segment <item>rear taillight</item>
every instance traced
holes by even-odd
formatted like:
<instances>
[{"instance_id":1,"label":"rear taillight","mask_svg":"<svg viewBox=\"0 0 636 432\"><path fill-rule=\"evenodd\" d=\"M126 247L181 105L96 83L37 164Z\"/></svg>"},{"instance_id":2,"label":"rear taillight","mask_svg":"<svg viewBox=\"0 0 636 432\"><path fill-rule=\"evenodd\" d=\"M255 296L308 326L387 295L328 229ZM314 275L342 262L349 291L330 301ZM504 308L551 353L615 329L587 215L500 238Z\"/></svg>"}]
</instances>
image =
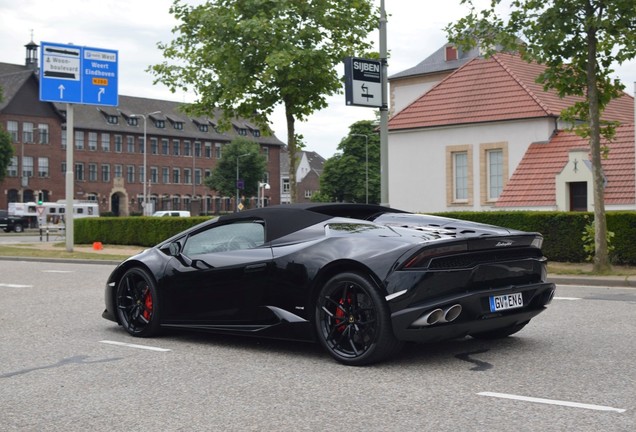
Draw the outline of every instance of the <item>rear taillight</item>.
<instances>
[{"instance_id":1,"label":"rear taillight","mask_svg":"<svg viewBox=\"0 0 636 432\"><path fill-rule=\"evenodd\" d=\"M407 261L403 268L405 269L426 267L431 258L465 252L468 248L466 243L459 243L445 246L438 246L421 250Z\"/></svg>"}]
</instances>

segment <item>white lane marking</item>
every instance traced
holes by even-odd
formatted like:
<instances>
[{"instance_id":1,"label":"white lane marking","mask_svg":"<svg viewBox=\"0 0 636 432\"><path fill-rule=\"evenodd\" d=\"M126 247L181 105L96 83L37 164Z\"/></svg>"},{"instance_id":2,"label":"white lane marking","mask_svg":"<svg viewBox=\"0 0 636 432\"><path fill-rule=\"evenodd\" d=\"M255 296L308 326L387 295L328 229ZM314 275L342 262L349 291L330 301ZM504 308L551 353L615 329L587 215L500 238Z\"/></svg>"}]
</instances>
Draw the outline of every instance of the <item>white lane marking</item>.
<instances>
[{"instance_id":1,"label":"white lane marking","mask_svg":"<svg viewBox=\"0 0 636 432\"><path fill-rule=\"evenodd\" d=\"M106 340L102 340L101 343L132 348L148 350L154 351L165 352L171 351L170 349L141 345L119 342Z\"/></svg>"},{"instance_id":2,"label":"white lane marking","mask_svg":"<svg viewBox=\"0 0 636 432\"><path fill-rule=\"evenodd\" d=\"M10 284L0 283L0 287L15 288L31 288L34 286L32 285L26 285L14 284Z\"/></svg>"},{"instance_id":3,"label":"white lane marking","mask_svg":"<svg viewBox=\"0 0 636 432\"><path fill-rule=\"evenodd\" d=\"M555 300L564 300L573 301L580 300L583 298L569 297L556 297L556 296L552 298Z\"/></svg>"},{"instance_id":4,"label":"white lane marking","mask_svg":"<svg viewBox=\"0 0 636 432\"><path fill-rule=\"evenodd\" d=\"M529 402L548 404L579 408L603 411L614 411L620 413L624 412L627 410L605 406L596 405L565 401L556 400L539 398L492 392L481 392L477 395L492 397L524 401Z\"/></svg>"},{"instance_id":5,"label":"white lane marking","mask_svg":"<svg viewBox=\"0 0 636 432\"><path fill-rule=\"evenodd\" d=\"M74 273L74 271L56 270L43 270L40 272L45 273Z\"/></svg>"}]
</instances>

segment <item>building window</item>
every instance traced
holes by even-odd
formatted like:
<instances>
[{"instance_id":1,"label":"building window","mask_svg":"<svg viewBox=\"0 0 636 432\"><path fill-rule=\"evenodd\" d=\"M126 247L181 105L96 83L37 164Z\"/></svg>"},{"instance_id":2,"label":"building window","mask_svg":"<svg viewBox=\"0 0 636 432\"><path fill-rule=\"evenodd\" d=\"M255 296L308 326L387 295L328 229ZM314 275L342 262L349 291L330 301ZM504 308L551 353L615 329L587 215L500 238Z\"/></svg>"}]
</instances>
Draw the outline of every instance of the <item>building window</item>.
<instances>
[{"instance_id":1,"label":"building window","mask_svg":"<svg viewBox=\"0 0 636 432\"><path fill-rule=\"evenodd\" d=\"M180 208L180 197L178 196L174 196L172 199L172 204L173 210L179 210Z\"/></svg>"},{"instance_id":2,"label":"building window","mask_svg":"<svg viewBox=\"0 0 636 432\"><path fill-rule=\"evenodd\" d=\"M152 138L150 139L151 143L151 154L156 155L158 154L158 139L156 138Z\"/></svg>"},{"instance_id":3,"label":"building window","mask_svg":"<svg viewBox=\"0 0 636 432\"><path fill-rule=\"evenodd\" d=\"M192 148L191 143L189 140L184 140L184 149L183 147L184 152L184 156L191 156L192 152Z\"/></svg>"},{"instance_id":4,"label":"building window","mask_svg":"<svg viewBox=\"0 0 636 432\"><path fill-rule=\"evenodd\" d=\"M83 150L84 148L84 132L82 131L75 131L75 146L76 150Z\"/></svg>"},{"instance_id":5,"label":"building window","mask_svg":"<svg viewBox=\"0 0 636 432\"><path fill-rule=\"evenodd\" d=\"M269 147L263 147L262 149L262 153L264 156L266 161L268 162L269 160Z\"/></svg>"},{"instance_id":6,"label":"building window","mask_svg":"<svg viewBox=\"0 0 636 432\"><path fill-rule=\"evenodd\" d=\"M88 135L88 140L89 150L92 151L96 151L97 149L97 133L95 132L89 132Z\"/></svg>"},{"instance_id":7,"label":"building window","mask_svg":"<svg viewBox=\"0 0 636 432\"><path fill-rule=\"evenodd\" d=\"M110 166L109 164L102 164L101 166L102 178L102 182L107 183L111 182L110 181L110 177L111 173Z\"/></svg>"},{"instance_id":8,"label":"building window","mask_svg":"<svg viewBox=\"0 0 636 432\"><path fill-rule=\"evenodd\" d=\"M175 156L179 156L180 154L180 142L178 139L174 139L173 142L173 155Z\"/></svg>"},{"instance_id":9,"label":"building window","mask_svg":"<svg viewBox=\"0 0 636 432\"><path fill-rule=\"evenodd\" d=\"M102 133L101 136L101 147L103 152L110 152L110 134L106 133Z\"/></svg>"},{"instance_id":10,"label":"building window","mask_svg":"<svg viewBox=\"0 0 636 432\"><path fill-rule=\"evenodd\" d=\"M88 181L92 182L96 182L97 180L97 164L95 163L89 163L88 166Z\"/></svg>"},{"instance_id":11,"label":"building window","mask_svg":"<svg viewBox=\"0 0 636 432\"><path fill-rule=\"evenodd\" d=\"M305 190L304 195L304 196L306 199L310 199L312 195L312 191L310 190Z\"/></svg>"},{"instance_id":12,"label":"building window","mask_svg":"<svg viewBox=\"0 0 636 432\"><path fill-rule=\"evenodd\" d=\"M140 154L144 154L145 152L145 148L143 135L138 138L138 142L139 152Z\"/></svg>"},{"instance_id":13,"label":"building window","mask_svg":"<svg viewBox=\"0 0 636 432\"><path fill-rule=\"evenodd\" d=\"M192 170L188 168L184 168L184 177L183 179L185 184L192 184L192 180L191 173L192 175Z\"/></svg>"},{"instance_id":14,"label":"building window","mask_svg":"<svg viewBox=\"0 0 636 432\"><path fill-rule=\"evenodd\" d=\"M11 157L9 165L7 168L7 176L10 177L17 177L18 175L18 157L14 156L15 157Z\"/></svg>"},{"instance_id":15,"label":"building window","mask_svg":"<svg viewBox=\"0 0 636 432\"><path fill-rule=\"evenodd\" d=\"M212 157L212 146L210 142L206 142L205 145L205 157L209 159L210 158Z\"/></svg>"},{"instance_id":16,"label":"building window","mask_svg":"<svg viewBox=\"0 0 636 432\"><path fill-rule=\"evenodd\" d=\"M155 127L162 129L165 128L165 120L155 120Z\"/></svg>"},{"instance_id":17,"label":"building window","mask_svg":"<svg viewBox=\"0 0 636 432\"><path fill-rule=\"evenodd\" d=\"M128 125L133 126L138 126L139 122L139 119L136 117L134 117L130 116L132 117L127 117L127 121Z\"/></svg>"},{"instance_id":18,"label":"building window","mask_svg":"<svg viewBox=\"0 0 636 432\"><path fill-rule=\"evenodd\" d=\"M46 157L39 157L38 160L38 176L41 178L48 178L49 176L49 159Z\"/></svg>"},{"instance_id":19,"label":"building window","mask_svg":"<svg viewBox=\"0 0 636 432\"><path fill-rule=\"evenodd\" d=\"M175 184L179 184L180 182L180 169L178 168L173 168L173 183Z\"/></svg>"},{"instance_id":20,"label":"building window","mask_svg":"<svg viewBox=\"0 0 636 432\"><path fill-rule=\"evenodd\" d=\"M123 149L123 139L121 135L115 135L114 138L115 138L115 142L114 149L116 153L121 153Z\"/></svg>"},{"instance_id":21,"label":"building window","mask_svg":"<svg viewBox=\"0 0 636 432\"><path fill-rule=\"evenodd\" d=\"M138 166L139 178L139 183L143 184L145 181L145 173L144 166L142 165L140 166Z\"/></svg>"},{"instance_id":22,"label":"building window","mask_svg":"<svg viewBox=\"0 0 636 432\"><path fill-rule=\"evenodd\" d=\"M204 177L207 178L211 176L211 170L209 169L205 169L204 173Z\"/></svg>"},{"instance_id":23,"label":"building window","mask_svg":"<svg viewBox=\"0 0 636 432\"><path fill-rule=\"evenodd\" d=\"M162 155L169 155L169 140L165 138L163 139L162 140Z\"/></svg>"},{"instance_id":24,"label":"building window","mask_svg":"<svg viewBox=\"0 0 636 432\"><path fill-rule=\"evenodd\" d=\"M11 137L11 141L14 142L18 142L19 131L18 130L18 122L16 121L7 121L7 131Z\"/></svg>"},{"instance_id":25,"label":"building window","mask_svg":"<svg viewBox=\"0 0 636 432\"><path fill-rule=\"evenodd\" d=\"M195 169L195 173L194 180L195 184L199 185L202 183L201 176L201 170L199 169Z\"/></svg>"},{"instance_id":26,"label":"building window","mask_svg":"<svg viewBox=\"0 0 636 432\"><path fill-rule=\"evenodd\" d=\"M128 165L126 168L126 181L129 183L134 183L135 181L135 167L131 165Z\"/></svg>"},{"instance_id":27,"label":"building window","mask_svg":"<svg viewBox=\"0 0 636 432\"><path fill-rule=\"evenodd\" d=\"M252 130L252 133L254 137L260 137L261 135L260 130L256 129Z\"/></svg>"},{"instance_id":28,"label":"building window","mask_svg":"<svg viewBox=\"0 0 636 432\"><path fill-rule=\"evenodd\" d=\"M22 160L23 165L22 168L22 176L25 177L33 177L33 158L31 157L23 157Z\"/></svg>"},{"instance_id":29,"label":"building window","mask_svg":"<svg viewBox=\"0 0 636 432\"><path fill-rule=\"evenodd\" d=\"M155 167L151 167L150 172L150 182L154 184L157 184L158 182L158 169Z\"/></svg>"},{"instance_id":30,"label":"building window","mask_svg":"<svg viewBox=\"0 0 636 432\"><path fill-rule=\"evenodd\" d=\"M66 130L62 130L61 139L61 147L64 151L66 149L67 145L67 137Z\"/></svg>"},{"instance_id":31,"label":"building window","mask_svg":"<svg viewBox=\"0 0 636 432\"><path fill-rule=\"evenodd\" d=\"M201 142L197 141L194 144L194 153L195 157L201 157Z\"/></svg>"},{"instance_id":32,"label":"building window","mask_svg":"<svg viewBox=\"0 0 636 432\"><path fill-rule=\"evenodd\" d=\"M33 123L28 122L24 122L22 125L23 135L23 143L33 143Z\"/></svg>"},{"instance_id":33,"label":"building window","mask_svg":"<svg viewBox=\"0 0 636 432\"><path fill-rule=\"evenodd\" d=\"M208 125L206 124L199 124L198 127L199 131L202 132L208 132Z\"/></svg>"},{"instance_id":34,"label":"building window","mask_svg":"<svg viewBox=\"0 0 636 432\"><path fill-rule=\"evenodd\" d=\"M121 164L118 164L114 165L114 177L117 178L122 178L123 176L123 167Z\"/></svg>"},{"instance_id":35,"label":"building window","mask_svg":"<svg viewBox=\"0 0 636 432\"><path fill-rule=\"evenodd\" d=\"M78 181L84 181L84 164L82 163L76 163L75 166L75 180Z\"/></svg>"},{"instance_id":36,"label":"building window","mask_svg":"<svg viewBox=\"0 0 636 432\"><path fill-rule=\"evenodd\" d=\"M130 153L135 153L135 138L136 137L128 135L130 136L127 136L127 152Z\"/></svg>"},{"instance_id":37,"label":"building window","mask_svg":"<svg viewBox=\"0 0 636 432\"><path fill-rule=\"evenodd\" d=\"M49 144L49 125L47 124L38 124L38 143L41 144Z\"/></svg>"},{"instance_id":38,"label":"building window","mask_svg":"<svg viewBox=\"0 0 636 432\"><path fill-rule=\"evenodd\" d=\"M508 147L506 143L480 144L480 182L481 186L480 191L482 205L486 205L491 204L499 198L505 186L508 176Z\"/></svg>"},{"instance_id":39,"label":"building window","mask_svg":"<svg viewBox=\"0 0 636 432\"><path fill-rule=\"evenodd\" d=\"M467 145L462 146L450 146L446 148L446 179L447 205L467 205L472 204L473 199L472 160L472 147Z\"/></svg>"},{"instance_id":40,"label":"building window","mask_svg":"<svg viewBox=\"0 0 636 432\"><path fill-rule=\"evenodd\" d=\"M290 193L290 182L289 178L283 178L282 185L282 193L286 194Z\"/></svg>"},{"instance_id":41,"label":"building window","mask_svg":"<svg viewBox=\"0 0 636 432\"><path fill-rule=\"evenodd\" d=\"M174 129L179 130L183 130L184 124L183 122L174 122Z\"/></svg>"},{"instance_id":42,"label":"building window","mask_svg":"<svg viewBox=\"0 0 636 432\"><path fill-rule=\"evenodd\" d=\"M220 143L216 143L215 146L215 150L216 154L215 155L216 159L221 159L222 155L222 146Z\"/></svg>"},{"instance_id":43,"label":"building window","mask_svg":"<svg viewBox=\"0 0 636 432\"><path fill-rule=\"evenodd\" d=\"M162 170L162 183L164 184L168 184L170 183L169 172L169 168L165 167L163 167Z\"/></svg>"},{"instance_id":44,"label":"building window","mask_svg":"<svg viewBox=\"0 0 636 432\"><path fill-rule=\"evenodd\" d=\"M112 115L107 115L106 117L107 123L112 124L117 124L119 123L119 119L118 116Z\"/></svg>"}]
</instances>

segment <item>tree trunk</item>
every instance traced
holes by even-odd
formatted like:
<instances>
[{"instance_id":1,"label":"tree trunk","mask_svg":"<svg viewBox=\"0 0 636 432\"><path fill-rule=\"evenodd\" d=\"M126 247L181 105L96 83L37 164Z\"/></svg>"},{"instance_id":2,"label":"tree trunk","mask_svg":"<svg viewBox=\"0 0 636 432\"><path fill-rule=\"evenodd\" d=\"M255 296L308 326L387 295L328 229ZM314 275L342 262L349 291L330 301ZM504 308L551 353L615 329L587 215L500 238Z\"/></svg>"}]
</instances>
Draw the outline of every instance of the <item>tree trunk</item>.
<instances>
[{"instance_id":1,"label":"tree trunk","mask_svg":"<svg viewBox=\"0 0 636 432\"><path fill-rule=\"evenodd\" d=\"M289 162L290 202L293 203L298 202L296 176L297 159L296 155L297 147L295 129L295 119L287 104L285 104L285 111L287 127L287 135Z\"/></svg>"},{"instance_id":2,"label":"tree trunk","mask_svg":"<svg viewBox=\"0 0 636 432\"><path fill-rule=\"evenodd\" d=\"M595 254L593 262L594 271L598 273L608 272L611 268L609 260L607 237L607 228L604 197L604 175L601 160L600 114L596 72L596 50L597 46L596 29L593 25L587 29L588 49L587 68L587 88L589 104L590 139L590 148L592 161L593 177L595 245ZM593 12L589 10L588 18L594 18Z\"/></svg>"}]
</instances>

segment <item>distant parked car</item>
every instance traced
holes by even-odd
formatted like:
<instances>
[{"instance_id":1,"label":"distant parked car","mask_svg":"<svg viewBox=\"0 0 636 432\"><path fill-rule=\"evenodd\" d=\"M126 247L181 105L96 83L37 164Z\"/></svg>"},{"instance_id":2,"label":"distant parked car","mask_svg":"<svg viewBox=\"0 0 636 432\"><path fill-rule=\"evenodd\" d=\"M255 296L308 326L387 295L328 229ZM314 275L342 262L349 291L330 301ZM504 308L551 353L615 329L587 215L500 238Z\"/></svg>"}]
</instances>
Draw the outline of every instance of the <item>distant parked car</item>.
<instances>
[{"instance_id":1,"label":"distant parked car","mask_svg":"<svg viewBox=\"0 0 636 432\"><path fill-rule=\"evenodd\" d=\"M171 211L157 211L151 215L154 217L190 217L191 213L188 211L177 211L173 210Z\"/></svg>"},{"instance_id":2,"label":"distant parked car","mask_svg":"<svg viewBox=\"0 0 636 432\"><path fill-rule=\"evenodd\" d=\"M0 229L2 229L6 232L15 231L13 232L19 233L23 232L24 228L28 227L29 224L27 219L23 217L19 216L12 216L8 214L8 211L4 210L0 210Z\"/></svg>"}]
</instances>

